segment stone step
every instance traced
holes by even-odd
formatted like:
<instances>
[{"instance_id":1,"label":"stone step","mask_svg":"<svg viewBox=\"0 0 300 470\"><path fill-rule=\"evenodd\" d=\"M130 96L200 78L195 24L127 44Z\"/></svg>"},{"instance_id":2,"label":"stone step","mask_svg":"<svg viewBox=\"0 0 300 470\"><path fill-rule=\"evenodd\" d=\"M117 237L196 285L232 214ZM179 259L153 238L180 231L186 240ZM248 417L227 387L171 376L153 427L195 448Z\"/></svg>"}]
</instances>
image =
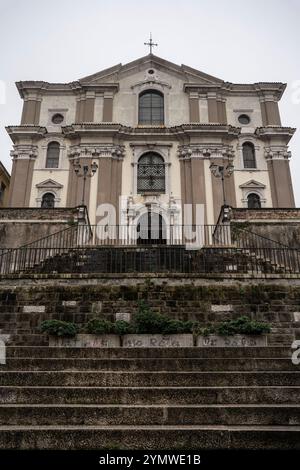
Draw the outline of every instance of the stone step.
<instances>
[{"instance_id":1,"label":"stone step","mask_svg":"<svg viewBox=\"0 0 300 470\"><path fill-rule=\"evenodd\" d=\"M6 365L0 365L0 371L7 370L113 370L152 370L156 371L161 370L182 370L187 371L191 370L208 371L248 371L262 370L266 371L289 370L296 370L296 366L292 364L291 359L279 358L239 358L235 357L229 358L147 358L112 358L108 359L96 358L17 358L8 358Z\"/></svg>"},{"instance_id":2,"label":"stone step","mask_svg":"<svg viewBox=\"0 0 300 470\"><path fill-rule=\"evenodd\" d=\"M256 347L234 348L224 348L220 347L216 348L205 347L205 348L196 347L192 348L85 348L63 347L46 347L48 346L39 347L7 346L6 351L7 357L32 358L32 357L43 358L144 358L159 358L213 358L228 358L259 357L270 358L274 357L287 358L291 357L292 351L290 347Z\"/></svg>"},{"instance_id":3,"label":"stone step","mask_svg":"<svg viewBox=\"0 0 300 470\"><path fill-rule=\"evenodd\" d=\"M146 387L88 387L38 387L22 387L0 386L0 404L123 404L209 404L298 404L300 400L300 387L278 387L274 386L260 387Z\"/></svg>"},{"instance_id":4,"label":"stone step","mask_svg":"<svg viewBox=\"0 0 300 470\"><path fill-rule=\"evenodd\" d=\"M176 405L146 405L142 406L136 405L66 405L23 405L0 405L0 427L7 424L24 426L45 425L91 425L103 426L114 425L215 425L241 425L245 423L249 425L300 425L300 405Z\"/></svg>"},{"instance_id":5,"label":"stone step","mask_svg":"<svg viewBox=\"0 0 300 470\"><path fill-rule=\"evenodd\" d=\"M140 450L155 449L187 449L191 450L208 449L279 449L284 450L300 449L300 426L223 426L219 425L189 426L127 426L82 426L9 426L0 426L0 449L39 449L68 450L77 449L81 450L118 449Z\"/></svg>"},{"instance_id":6,"label":"stone step","mask_svg":"<svg viewBox=\"0 0 300 470\"><path fill-rule=\"evenodd\" d=\"M0 372L0 383L4 386L76 386L105 386L112 387L141 386L145 387L150 386L160 387L167 386L173 387L194 386L280 386L300 386L300 369L299 371L273 372L260 371L256 372L194 372L142 371L122 371L74 371L70 372L66 371L10 371Z\"/></svg>"}]
</instances>

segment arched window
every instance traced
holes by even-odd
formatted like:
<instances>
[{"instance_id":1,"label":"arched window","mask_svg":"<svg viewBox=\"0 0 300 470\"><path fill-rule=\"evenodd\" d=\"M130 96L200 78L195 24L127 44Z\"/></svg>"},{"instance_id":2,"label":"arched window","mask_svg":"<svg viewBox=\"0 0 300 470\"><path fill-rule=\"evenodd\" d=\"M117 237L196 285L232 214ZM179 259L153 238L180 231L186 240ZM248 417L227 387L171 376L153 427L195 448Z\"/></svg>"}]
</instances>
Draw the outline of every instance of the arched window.
<instances>
[{"instance_id":1,"label":"arched window","mask_svg":"<svg viewBox=\"0 0 300 470\"><path fill-rule=\"evenodd\" d=\"M48 209L50 208L54 208L55 204L55 196L51 193L47 192L49 193L45 193L42 198L41 207L44 208Z\"/></svg>"},{"instance_id":2,"label":"arched window","mask_svg":"<svg viewBox=\"0 0 300 470\"><path fill-rule=\"evenodd\" d=\"M46 168L58 168L59 164L59 160L60 146L58 142L49 142L47 149L46 164Z\"/></svg>"},{"instance_id":3,"label":"arched window","mask_svg":"<svg viewBox=\"0 0 300 470\"><path fill-rule=\"evenodd\" d=\"M140 157L138 162L137 175L137 193L154 192L165 193L165 166L163 158L160 155L153 152L148 152Z\"/></svg>"},{"instance_id":4,"label":"arched window","mask_svg":"<svg viewBox=\"0 0 300 470\"><path fill-rule=\"evenodd\" d=\"M164 124L164 99L163 94L158 91L153 90L149 90L144 92L139 95L139 124L146 125L159 125Z\"/></svg>"},{"instance_id":5,"label":"arched window","mask_svg":"<svg viewBox=\"0 0 300 470\"><path fill-rule=\"evenodd\" d=\"M261 207L261 202L260 197L258 194L254 193L250 193L247 197L247 205L249 209L260 209Z\"/></svg>"},{"instance_id":6,"label":"arched window","mask_svg":"<svg viewBox=\"0 0 300 470\"><path fill-rule=\"evenodd\" d=\"M256 162L255 153L255 149L253 144L249 142L245 142L242 147L243 151L243 158L244 168L256 168Z\"/></svg>"}]
</instances>

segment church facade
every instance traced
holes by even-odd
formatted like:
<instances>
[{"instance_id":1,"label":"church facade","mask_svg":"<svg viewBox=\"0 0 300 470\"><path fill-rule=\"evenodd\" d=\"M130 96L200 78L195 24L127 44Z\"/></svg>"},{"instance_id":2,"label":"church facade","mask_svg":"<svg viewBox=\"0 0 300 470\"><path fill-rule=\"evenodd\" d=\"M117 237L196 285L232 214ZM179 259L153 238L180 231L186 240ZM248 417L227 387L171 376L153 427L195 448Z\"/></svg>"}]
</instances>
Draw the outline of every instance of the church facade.
<instances>
[{"instance_id":1,"label":"church facade","mask_svg":"<svg viewBox=\"0 0 300 470\"><path fill-rule=\"evenodd\" d=\"M91 224L96 223L100 205L111 204L117 209L116 223L126 224L146 211L157 213L164 219L172 217L173 223L182 223L182 209L185 204L199 205L205 209L202 223L215 224L224 203L234 207L267 208L290 208L295 206L289 165L290 153L287 146L296 129L282 126L278 104L285 89L285 83L232 84L184 65L180 66L150 54L125 65L118 65L71 83L50 83L38 81L17 82L17 86L24 103L20 125L11 125L6 128L13 142L13 164L8 207L74 207L81 204L87 205ZM224 173L224 192L220 181Z\"/></svg>"}]
</instances>

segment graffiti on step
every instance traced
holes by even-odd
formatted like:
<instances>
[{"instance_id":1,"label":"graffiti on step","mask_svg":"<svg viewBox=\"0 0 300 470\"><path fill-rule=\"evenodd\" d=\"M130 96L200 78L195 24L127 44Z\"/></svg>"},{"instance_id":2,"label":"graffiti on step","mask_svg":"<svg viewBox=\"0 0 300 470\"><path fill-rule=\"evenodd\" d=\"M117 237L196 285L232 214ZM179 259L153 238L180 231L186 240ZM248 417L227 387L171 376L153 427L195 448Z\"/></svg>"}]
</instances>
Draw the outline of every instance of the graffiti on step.
<instances>
[{"instance_id":1,"label":"graffiti on step","mask_svg":"<svg viewBox=\"0 0 300 470\"><path fill-rule=\"evenodd\" d=\"M292 343L291 347L294 351L295 350L292 355L292 361L293 365L299 365L300 363L300 340L296 340Z\"/></svg>"}]
</instances>

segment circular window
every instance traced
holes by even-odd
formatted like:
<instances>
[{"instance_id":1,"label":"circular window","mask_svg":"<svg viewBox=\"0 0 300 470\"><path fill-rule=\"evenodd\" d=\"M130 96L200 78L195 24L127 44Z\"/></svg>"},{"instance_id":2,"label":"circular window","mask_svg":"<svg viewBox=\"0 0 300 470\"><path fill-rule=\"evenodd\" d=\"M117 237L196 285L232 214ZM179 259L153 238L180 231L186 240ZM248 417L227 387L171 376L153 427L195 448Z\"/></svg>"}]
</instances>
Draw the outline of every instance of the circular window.
<instances>
[{"instance_id":1,"label":"circular window","mask_svg":"<svg viewBox=\"0 0 300 470\"><path fill-rule=\"evenodd\" d=\"M57 113L52 116L52 123L57 124L59 124L63 122L64 118L63 114Z\"/></svg>"},{"instance_id":2,"label":"circular window","mask_svg":"<svg viewBox=\"0 0 300 470\"><path fill-rule=\"evenodd\" d=\"M149 69L148 72L148 74L153 75L155 73L153 69Z\"/></svg>"},{"instance_id":3,"label":"circular window","mask_svg":"<svg viewBox=\"0 0 300 470\"><path fill-rule=\"evenodd\" d=\"M250 122L250 118L249 116L245 114L241 114L238 118L239 123L245 125L249 124Z\"/></svg>"}]
</instances>

